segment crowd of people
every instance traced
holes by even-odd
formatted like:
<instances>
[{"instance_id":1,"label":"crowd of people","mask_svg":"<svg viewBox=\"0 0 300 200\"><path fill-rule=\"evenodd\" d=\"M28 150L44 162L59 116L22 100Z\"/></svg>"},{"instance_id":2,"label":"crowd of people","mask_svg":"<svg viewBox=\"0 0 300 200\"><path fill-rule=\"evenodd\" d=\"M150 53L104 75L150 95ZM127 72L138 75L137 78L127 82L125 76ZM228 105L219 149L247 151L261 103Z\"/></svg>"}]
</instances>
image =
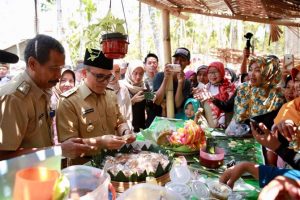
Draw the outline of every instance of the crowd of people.
<instances>
[{"instance_id":1,"label":"crowd of people","mask_svg":"<svg viewBox=\"0 0 300 200\"><path fill-rule=\"evenodd\" d=\"M298 149L288 149L289 143L295 142L300 144L299 130L300 114L300 66L296 66L290 73L280 62L279 58L273 55L263 56L250 55L250 51L245 49L243 55L243 61L237 75L235 71L229 68L225 68L223 62L215 61L207 65L201 65L195 71L184 69L190 65L191 55L189 50L183 47L177 48L173 56L173 64L178 64L181 69L175 69L169 62L160 68L158 56L153 53L147 54L143 60L132 60L125 64L106 58L100 50L87 48L82 62L78 62L77 70L73 71L71 67L65 66L65 52L63 46L54 38L44 35L38 35L28 42L24 54L26 65L25 71L8 81L5 76L9 63L14 63L18 61L18 56L4 51L0 51L0 72L1 80L0 95L1 99L0 126L0 158L4 159L27 152L34 148L41 148L60 144L64 156L73 164L86 162L89 157L103 149L118 149L123 145L135 141L135 133L150 126L155 116L166 116L166 97L168 81L173 80L174 108L176 118L185 120L192 119L204 128L208 127L225 129L231 126L249 125L253 136L264 148L264 155L266 159L266 165L259 165L255 163L246 162L238 164L230 168L220 177L220 181L232 187L234 183L243 173L248 172L260 181L261 188L270 183L261 194L262 197L276 186L280 195L284 194L299 199L300 195L299 183L300 175L298 170L300 165ZM289 190L285 187L285 183L292 185L296 190Z\"/></svg>"}]
</instances>

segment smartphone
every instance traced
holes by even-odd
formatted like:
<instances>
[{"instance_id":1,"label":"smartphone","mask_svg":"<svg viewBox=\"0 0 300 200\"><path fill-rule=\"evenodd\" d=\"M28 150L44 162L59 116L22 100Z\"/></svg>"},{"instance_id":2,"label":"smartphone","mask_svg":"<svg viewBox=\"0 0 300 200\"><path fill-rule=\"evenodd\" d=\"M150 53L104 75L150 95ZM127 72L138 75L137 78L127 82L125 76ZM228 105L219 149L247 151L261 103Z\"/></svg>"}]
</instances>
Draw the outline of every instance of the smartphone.
<instances>
[{"instance_id":1,"label":"smartphone","mask_svg":"<svg viewBox=\"0 0 300 200\"><path fill-rule=\"evenodd\" d=\"M155 95L155 93L153 92L144 92L144 98L147 100L153 100Z\"/></svg>"},{"instance_id":2,"label":"smartphone","mask_svg":"<svg viewBox=\"0 0 300 200\"><path fill-rule=\"evenodd\" d=\"M181 65L179 64L168 64L167 67L168 65L171 69L171 71L176 72L180 72L181 70Z\"/></svg>"},{"instance_id":3,"label":"smartphone","mask_svg":"<svg viewBox=\"0 0 300 200\"><path fill-rule=\"evenodd\" d=\"M284 57L284 64L286 68L286 69L290 71L294 66L294 58L293 54L285 54Z\"/></svg>"},{"instance_id":4,"label":"smartphone","mask_svg":"<svg viewBox=\"0 0 300 200\"><path fill-rule=\"evenodd\" d=\"M263 135L264 133L261 129L258 124L254 119L250 118L250 123L251 121L254 128L257 132L258 134Z\"/></svg>"}]
</instances>

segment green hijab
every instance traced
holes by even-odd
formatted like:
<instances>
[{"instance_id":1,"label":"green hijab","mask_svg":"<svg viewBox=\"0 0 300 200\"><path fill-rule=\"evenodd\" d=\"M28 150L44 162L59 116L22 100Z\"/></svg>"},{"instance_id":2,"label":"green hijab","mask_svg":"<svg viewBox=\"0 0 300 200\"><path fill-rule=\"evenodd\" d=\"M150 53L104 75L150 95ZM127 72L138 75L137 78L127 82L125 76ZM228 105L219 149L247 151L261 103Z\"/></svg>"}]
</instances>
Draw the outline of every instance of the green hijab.
<instances>
[{"instance_id":1,"label":"green hijab","mask_svg":"<svg viewBox=\"0 0 300 200\"><path fill-rule=\"evenodd\" d=\"M198 110L200 106L200 105L199 101L193 98L188 98L190 99L187 99L184 105L184 107L183 112L176 114L175 118L180 119L186 120L193 119L194 119L194 116L193 116L190 118L188 118L185 114L185 110L189 103L190 105L190 102L193 106L194 113L196 113Z\"/></svg>"}]
</instances>

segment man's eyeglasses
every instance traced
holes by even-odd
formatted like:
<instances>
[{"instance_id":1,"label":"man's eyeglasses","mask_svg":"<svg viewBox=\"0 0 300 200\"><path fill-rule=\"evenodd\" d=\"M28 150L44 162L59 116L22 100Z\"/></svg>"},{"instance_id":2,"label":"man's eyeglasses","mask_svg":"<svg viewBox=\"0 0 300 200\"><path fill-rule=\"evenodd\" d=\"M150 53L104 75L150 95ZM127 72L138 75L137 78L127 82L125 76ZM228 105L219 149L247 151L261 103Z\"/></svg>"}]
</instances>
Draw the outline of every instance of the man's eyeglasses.
<instances>
[{"instance_id":1,"label":"man's eyeglasses","mask_svg":"<svg viewBox=\"0 0 300 200\"><path fill-rule=\"evenodd\" d=\"M97 74L90 71L89 71L96 79L96 81L100 82L109 81L109 82L113 80L114 79L114 75L112 74L107 75L101 74Z\"/></svg>"}]
</instances>

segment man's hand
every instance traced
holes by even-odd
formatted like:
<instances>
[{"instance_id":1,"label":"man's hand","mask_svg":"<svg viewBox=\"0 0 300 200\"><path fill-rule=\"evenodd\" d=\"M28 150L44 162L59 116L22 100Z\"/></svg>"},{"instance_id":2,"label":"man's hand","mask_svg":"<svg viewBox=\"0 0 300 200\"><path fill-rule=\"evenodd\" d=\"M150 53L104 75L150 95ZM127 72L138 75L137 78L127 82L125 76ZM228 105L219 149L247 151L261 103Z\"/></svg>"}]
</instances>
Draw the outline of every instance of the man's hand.
<instances>
[{"instance_id":1,"label":"man's hand","mask_svg":"<svg viewBox=\"0 0 300 200\"><path fill-rule=\"evenodd\" d=\"M259 123L259 127L263 132L264 133L263 135L259 134L258 133L255 129L252 122L250 122L252 133L254 137L259 143L265 147L269 148L270 149L275 152L276 149L278 149L281 143L280 142L278 139L278 131L270 132L267 128L263 123Z\"/></svg>"},{"instance_id":2,"label":"man's hand","mask_svg":"<svg viewBox=\"0 0 300 200\"><path fill-rule=\"evenodd\" d=\"M250 49L248 49L244 48L243 53L243 57L247 59L249 58L250 54Z\"/></svg>"},{"instance_id":3,"label":"man's hand","mask_svg":"<svg viewBox=\"0 0 300 200\"><path fill-rule=\"evenodd\" d=\"M258 200L262 200L266 199L270 200L281 199L300 199L300 181L296 181L292 179L282 176L277 176L276 178L272 180L269 184L265 186L259 195Z\"/></svg>"},{"instance_id":4,"label":"man's hand","mask_svg":"<svg viewBox=\"0 0 300 200\"><path fill-rule=\"evenodd\" d=\"M184 83L185 78L185 74L182 72L177 72L177 76L178 84L180 84Z\"/></svg>"},{"instance_id":5,"label":"man's hand","mask_svg":"<svg viewBox=\"0 0 300 200\"><path fill-rule=\"evenodd\" d=\"M136 103L143 101L144 99L143 91L140 91L134 95L131 99L132 104L134 105Z\"/></svg>"},{"instance_id":6,"label":"man's hand","mask_svg":"<svg viewBox=\"0 0 300 200\"><path fill-rule=\"evenodd\" d=\"M95 151L98 149L94 146L91 146L87 144L84 143L82 138L71 138L61 143L62 153L62 155L68 158L72 158L81 157L91 154L89 153Z\"/></svg>"},{"instance_id":7,"label":"man's hand","mask_svg":"<svg viewBox=\"0 0 300 200\"><path fill-rule=\"evenodd\" d=\"M168 80L171 76L172 78L172 70L170 66L169 67L169 63L168 62L165 66L164 71L164 79Z\"/></svg>"},{"instance_id":8,"label":"man's hand","mask_svg":"<svg viewBox=\"0 0 300 200\"><path fill-rule=\"evenodd\" d=\"M220 182L226 184L230 187L233 188L235 181L239 179L243 174L247 172L251 174L254 178L258 179L259 170L258 169L258 165L254 164L256 163L248 162L243 162L233 166L228 169L220 176L219 181Z\"/></svg>"},{"instance_id":9,"label":"man's hand","mask_svg":"<svg viewBox=\"0 0 300 200\"><path fill-rule=\"evenodd\" d=\"M105 136L97 137L97 143L101 149L120 149L126 142L121 136L111 135L103 135Z\"/></svg>"},{"instance_id":10,"label":"man's hand","mask_svg":"<svg viewBox=\"0 0 300 200\"><path fill-rule=\"evenodd\" d=\"M239 179L246 170L245 169L244 163L240 163L238 164L233 166L229 168L220 176L219 181L220 182L226 184L230 187L232 188L234 187L234 183Z\"/></svg>"},{"instance_id":11,"label":"man's hand","mask_svg":"<svg viewBox=\"0 0 300 200\"><path fill-rule=\"evenodd\" d=\"M130 130L126 130L125 135L122 136L122 139L128 144L135 142L136 138L136 135Z\"/></svg>"},{"instance_id":12,"label":"man's hand","mask_svg":"<svg viewBox=\"0 0 300 200\"><path fill-rule=\"evenodd\" d=\"M280 132L289 142L292 141L293 136L296 134L297 134L297 127L293 121L291 120L283 120L280 122L272 128L274 132L275 131L278 130L278 132Z\"/></svg>"}]
</instances>

